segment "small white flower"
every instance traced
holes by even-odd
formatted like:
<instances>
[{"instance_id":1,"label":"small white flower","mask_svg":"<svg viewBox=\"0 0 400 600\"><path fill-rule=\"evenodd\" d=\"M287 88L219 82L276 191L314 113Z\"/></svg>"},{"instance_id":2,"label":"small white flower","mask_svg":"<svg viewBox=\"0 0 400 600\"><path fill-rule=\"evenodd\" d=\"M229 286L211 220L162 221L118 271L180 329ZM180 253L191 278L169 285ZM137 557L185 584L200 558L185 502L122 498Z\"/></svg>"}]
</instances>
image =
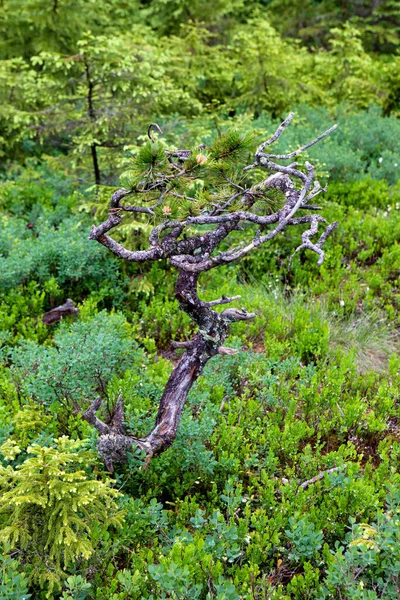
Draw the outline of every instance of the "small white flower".
<instances>
[{"instance_id":1,"label":"small white flower","mask_svg":"<svg viewBox=\"0 0 400 600\"><path fill-rule=\"evenodd\" d=\"M398 165L398 163L394 163L394 167L397 167Z\"/></svg>"},{"instance_id":2,"label":"small white flower","mask_svg":"<svg viewBox=\"0 0 400 600\"><path fill-rule=\"evenodd\" d=\"M379 157L378 162L381 163L382 163L383 159L382 157Z\"/></svg>"},{"instance_id":3,"label":"small white flower","mask_svg":"<svg viewBox=\"0 0 400 600\"><path fill-rule=\"evenodd\" d=\"M342 300L340 300L339 303L340 306L343 307L345 306L345 302Z\"/></svg>"}]
</instances>

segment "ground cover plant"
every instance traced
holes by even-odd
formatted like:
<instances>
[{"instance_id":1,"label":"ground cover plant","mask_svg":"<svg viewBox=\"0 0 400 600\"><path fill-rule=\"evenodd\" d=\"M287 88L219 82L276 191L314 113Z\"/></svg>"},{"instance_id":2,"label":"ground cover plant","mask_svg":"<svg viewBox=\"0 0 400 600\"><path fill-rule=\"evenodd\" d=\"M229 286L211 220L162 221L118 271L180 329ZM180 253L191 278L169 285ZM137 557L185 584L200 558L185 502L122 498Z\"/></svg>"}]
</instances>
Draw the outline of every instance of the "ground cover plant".
<instances>
[{"instance_id":1,"label":"ground cover plant","mask_svg":"<svg viewBox=\"0 0 400 600\"><path fill-rule=\"evenodd\" d=\"M398 13L397 2L218 1L211 5L200 2L49 0L3 0L0 7L0 231L0 599L30 598L75 600L178 599L220 600L397 599L400 593L399 458L399 301L400 245ZM183 226L177 244L213 234L239 210L274 219L287 203L279 188L257 187L260 182L293 180L297 199L306 182L269 165L244 171L261 141L269 139L292 109L296 116L268 152L289 155L338 122L339 128L289 161L266 159L308 175L306 162L313 165L324 192L307 204L318 204L322 211L298 211L291 219L322 217L318 234L308 237L311 222L295 224L241 257L200 273L194 308L219 315L233 308L212 303L240 295L235 314L256 316L229 323L228 353L219 354L215 340L200 341L197 326L175 297L177 269L165 248ZM171 374L180 370L199 346L184 347L194 339L215 354L191 377L173 444L152 458L131 440L144 440L152 430ZM96 417L107 427L118 425L129 442L109 473L98 451L99 432L82 415L98 396L103 400ZM210 257L234 258L250 245L278 227L241 220ZM165 254L159 261L123 261L88 235L104 233L133 258L161 248ZM315 244L328 225L339 221L323 245L324 261L308 248L292 254L306 239ZM44 317L71 298L75 310L60 320ZM196 252L182 256L180 265L194 266L206 259ZM198 223L203 218L230 217L224 223ZM132 205L146 210L133 213L119 209Z\"/></svg>"}]
</instances>

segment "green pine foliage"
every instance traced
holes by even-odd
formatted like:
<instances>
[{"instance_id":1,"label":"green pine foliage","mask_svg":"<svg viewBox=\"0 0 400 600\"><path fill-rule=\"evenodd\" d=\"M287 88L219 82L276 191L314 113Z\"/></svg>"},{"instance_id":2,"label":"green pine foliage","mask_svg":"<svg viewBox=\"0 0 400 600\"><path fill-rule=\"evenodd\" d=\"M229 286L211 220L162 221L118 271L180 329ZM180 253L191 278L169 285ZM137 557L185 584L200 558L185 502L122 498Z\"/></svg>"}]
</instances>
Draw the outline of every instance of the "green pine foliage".
<instances>
[{"instance_id":1,"label":"green pine foliage","mask_svg":"<svg viewBox=\"0 0 400 600\"><path fill-rule=\"evenodd\" d=\"M229 196L230 178L237 179L241 177L236 166L249 159L252 143L252 132L244 133L231 129L216 137L210 148L195 147L188 151L183 160L171 154L169 160L164 145L159 142L148 142L140 147L135 157L131 160L130 169L122 173L120 180L121 184L134 195L132 200L140 206L149 206L155 213L157 221L164 220L166 214L175 219L183 220L189 215L195 215L208 208L221 197ZM164 178L166 186L160 201L160 190L152 185L160 176ZM181 160L185 174L176 180L176 160Z\"/></svg>"},{"instance_id":2,"label":"green pine foliage","mask_svg":"<svg viewBox=\"0 0 400 600\"><path fill-rule=\"evenodd\" d=\"M254 144L251 134L246 134L236 130L229 130L216 138L210 150L211 158L215 161L217 166L223 166L225 161L240 163L247 158L250 151Z\"/></svg>"},{"instance_id":3,"label":"green pine foliage","mask_svg":"<svg viewBox=\"0 0 400 600\"><path fill-rule=\"evenodd\" d=\"M35 444L27 448L28 457L14 469L11 465L1 467L1 495L0 510L2 526L1 541L17 552L19 562L26 565L26 572L33 583L47 590L47 597L51 597L55 589L59 588L68 571L76 561L86 561L95 551L92 535L95 527L101 525L105 531L110 527L120 527L122 523L122 513L118 511L117 502L118 493L105 482L97 480L86 473L83 467L94 457L91 452L83 449L84 443L63 437L57 439L52 447L45 447ZM12 460L19 451L17 446L12 453L4 444L0 450L6 460Z\"/></svg>"}]
</instances>

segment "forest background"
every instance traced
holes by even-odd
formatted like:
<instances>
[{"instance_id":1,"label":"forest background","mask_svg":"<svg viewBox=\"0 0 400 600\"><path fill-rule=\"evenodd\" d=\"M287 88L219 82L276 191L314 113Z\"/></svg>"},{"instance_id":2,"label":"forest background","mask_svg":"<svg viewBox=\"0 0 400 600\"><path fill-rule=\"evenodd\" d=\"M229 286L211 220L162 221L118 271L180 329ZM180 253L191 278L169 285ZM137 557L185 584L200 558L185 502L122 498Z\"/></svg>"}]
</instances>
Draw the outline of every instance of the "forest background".
<instances>
[{"instance_id":1,"label":"forest background","mask_svg":"<svg viewBox=\"0 0 400 600\"><path fill-rule=\"evenodd\" d=\"M400 434L398 328L400 253L400 6L396 0L215 0L212 4L196 0L0 0L0 273L0 485L0 599L45 598L115 600L132 599L398 599L400 592ZM204 300L241 293L247 309L258 313L255 321L235 324L229 343L239 354L214 357L190 394L175 444L146 468L139 452L109 475L96 454L96 432L72 410L77 403L84 409L101 392L110 415L122 391L128 430L145 434L153 423L162 390L179 353L171 350L171 340L184 341L193 329L174 299L175 273L164 261L147 266L123 263L88 238L89 228L107 215L109 198L147 138L148 123L157 122L164 132L157 140L177 149L207 145L231 128L253 135L255 149L293 109L297 116L278 144L291 152L338 121L339 129L306 153L329 190L321 198L325 218L341 223L327 243L325 263L318 269L314 257L302 252L288 270L288 261L302 234L292 230L237 264L203 275L201 286ZM132 249L142 249L153 224L146 214L119 227L119 239ZM69 299L79 308L79 315L49 326L42 322L43 314ZM201 180L193 183L193 194L201 193ZM179 197L170 209L179 216Z\"/></svg>"}]
</instances>

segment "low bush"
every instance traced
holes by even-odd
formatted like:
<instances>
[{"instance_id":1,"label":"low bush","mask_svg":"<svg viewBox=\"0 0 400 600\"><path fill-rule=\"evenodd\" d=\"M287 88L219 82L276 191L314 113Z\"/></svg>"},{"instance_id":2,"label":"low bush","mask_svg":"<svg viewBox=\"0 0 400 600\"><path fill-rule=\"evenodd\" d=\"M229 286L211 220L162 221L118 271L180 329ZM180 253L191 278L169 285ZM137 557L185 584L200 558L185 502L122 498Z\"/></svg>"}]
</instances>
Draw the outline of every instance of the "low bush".
<instances>
[{"instance_id":1,"label":"low bush","mask_svg":"<svg viewBox=\"0 0 400 600\"><path fill-rule=\"evenodd\" d=\"M83 449L84 443L63 438L57 439L52 447L43 447L35 444L27 448L28 457L15 470L11 465L1 468L0 474L1 498L0 504L1 524L0 540L14 552L33 586L46 590L46 597L50 598L59 589L68 572L75 569L77 564L90 558L101 538L96 540L95 531L100 525L105 533L111 526L122 526L122 514L118 510L117 503L118 493L110 487L108 483L89 475L85 470L89 462L93 462L94 453ZM18 446L11 447L5 443L0 450L6 460L12 460L21 452ZM14 585L24 586L24 577L16 581L14 576ZM6 565L12 569L14 563L6 560Z\"/></svg>"},{"instance_id":2,"label":"low bush","mask_svg":"<svg viewBox=\"0 0 400 600\"><path fill-rule=\"evenodd\" d=\"M132 329L122 315L102 312L88 319L70 324L62 324L55 333L52 345L39 345L32 341L26 341L15 348L12 355L14 379L19 391L27 398L31 397L38 403L53 408L55 414L63 406L71 411L75 406L82 407L91 402L97 394L106 394L108 384L112 378L117 377L133 364L139 369L145 361L145 356L136 343L130 336Z\"/></svg>"}]
</instances>

